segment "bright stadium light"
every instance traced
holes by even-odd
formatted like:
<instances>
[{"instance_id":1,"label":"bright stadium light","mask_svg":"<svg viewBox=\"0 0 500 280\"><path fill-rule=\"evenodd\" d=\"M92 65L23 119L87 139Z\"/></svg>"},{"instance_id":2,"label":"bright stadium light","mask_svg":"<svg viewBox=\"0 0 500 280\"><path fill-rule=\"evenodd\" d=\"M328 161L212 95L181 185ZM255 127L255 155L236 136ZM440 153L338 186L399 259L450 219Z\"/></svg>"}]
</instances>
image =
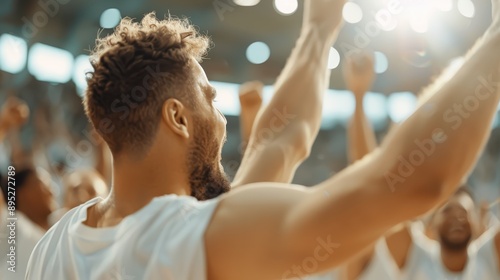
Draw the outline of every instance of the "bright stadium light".
<instances>
[{"instance_id":1,"label":"bright stadium light","mask_svg":"<svg viewBox=\"0 0 500 280\"><path fill-rule=\"evenodd\" d=\"M294 13L297 10L298 6L298 1L296 0L274 0L274 5L275 9L279 14L284 15L290 15Z\"/></svg>"},{"instance_id":2,"label":"bright stadium light","mask_svg":"<svg viewBox=\"0 0 500 280\"><path fill-rule=\"evenodd\" d=\"M105 10L101 15L100 20L100 26L103 28L113 28L118 25L121 19L121 14L119 10L115 8Z\"/></svg>"},{"instance_id":3,"label":"bright stadium light","mask_svg":"<svg viewBox=\"0 0 500 280\"><path fill-rule=\"evenodd\" d=\"M388 112L390 117L393 122L398 123L408 118L414 111L416 107L417 103L417 99L415 95L410 92L400 92L398 93L394 93L389 96L388 100Z\"/></svg>"},{"instance_id":4,"label":"bright stadium light","mask_svg":"<svg viewBox=\"0 0 500 280\"><path fill-rule=\"evenodd\" d=\"M338 51L335 48L331 47L329 52L328 65L328 69L333 69L337 68L340 63L340 55Z\"/></svg>"},{"instance_id":5,"label":"bright stadium light","mask_svg":"<svg viewBox=\"0 0 500 280\"><path fill-rule=\"evenodd\" d=\"M365 96L363 103L364 108L367 118L374 124L381 124L385 122L388 116L387 109L387 98L384 94L378 93L368 92Z\"/></svg>"},{"instance_id":6,"label":"bright stadium light","mask_svg":"<svg viewBox=\"0 0 500 280\"><path fill-rule=\"evenodd\" d=\"M353 113L355 108L355 100L353 95L351 92L343 90L328 90L324 100L323 109L323 118L330 119L338 123L345 123L350 117Z\"/></svg>"},{"instance_id":7,"label":"bright stadium light","mask_svg":"<svg viewBox=\"0 0 500 280\"><path fill-rule=\"evenodd\" d=\"M415 16L410 18L410 26L415 32L420 33L425 33L428 31L429 27L429 23L427 18L422 17L418 16Z\"/></svg>"},{"instance_id":8,"label":"bright stadium light","mask_svg":"<svg viewBox=\"0 0 500 280\"><path fill-rule=\"evenodd\" d=\"M238 92L239 86L238 84L221 82L211 81L210 84L217 90L217 95L216 102L214 102L214 106L220 110L224 115L235 116L239 115L240 111L240 106Z\"/></svg>"},{"instance_id":9,"label":"bright stadium light","mask_svg":"<svg viewBox=\"0 0 500 280\"><path fill-rule=\"evenodd\" d=\"M474 3L470 0L458 0L457 6L460 13L465 17L469 18L473 18L475 14L475 7Z\"/></svg>"},{"instance_id":10,"label":"bright stadium light","mask_svg":"<svg viewBox=\"0 0 500 280\"><path fill-rule=\"evenodd\" d=\"M75 84L77 86L78 92L80 96L83 96L83 93L87 87L86 75L87 73L92 71L94 69L93 68L90 63L89 56L87 55L79 55L79 56L75 58L75 60L72 80Z\"/></svg>"},{"instance_id":11,"label":"bright stadium light","mask_svg":"<svg viewBox=\"0 0 500 280\"><path fill-rule=\"evenodd\" d=\"M73 65L74 59L71 53L65 50L39 43L35 43L30 49L28 59L28 70L37 80L58 83L65 83L70 80L73 72Z\"/></svg>"},{"instance_id":12,"label":"bright stadium light","mask_svg":"<svg viewBox=\"0 0 500 280\"><path fill-rule=\"evenodd\" d=\"M361 8L358 4L351 2L346 2L343 8L343 17L345 21L352 24L357 23L361 21L363 17L363 13Z\"/></svg>"},{"instance_id":13,"label":"bright stadium light","mask_svg":"<svg viewBox=\"0 0 500 280\"><path fill-rule=\"evenodd\" d=\"M429 30L429 26L433 19L438 16L440 12L445 12L450 11L453 7L453 0L408 0L405 1L403 17L404 18L408 19L411 29L418 33L425 33Z\"/></svg>"},{"instance_id":14,"label":"bright stadium light","mask_svg":"<svg viewBox=\"0 0 500 280\"><path fill-rule=\"evenodd\" d=\"M246 53L247 58L251 63L256 64L261 64L265 62L269 59L270 55L270 50L267 44L266 44L262 42L254 42L247 48Z\"/></svg>"},{"instance_id":15,"label":"bright stadium light","mask_svg":"<svg viewBox=\"0 0 500 280\"><path fill-rule=\"evenodd\" d=\"M24 68L26 64L27 56L27 45L26 41L19 37L14 36L9 34L2 34L0 37L0 70L2 70L14 74L21 72Z\"/></svg>"},{"instance_id":16,"label":"bright stadium light","mask_svg":"<svg viewBox=\"0 0 500 280\"><path fill-rule=\"evenodd\" d=\"M408 19L409 19L410 26L415 32L420 33L424 33L428 31L430 18L431 18L436 10L432 2L428 0L420 0L416 1L414 0L409 3L408 11L409 15Z\"/></svg>"},{"instance_id":17,"label":"bright stadium light","mask_svg":"<svg viewBox=\"0 0 500 280\"><path fill-rule=\"evenodd\" d=\"M375 62L374 69L377 74L381 74L387 71L388 67L388 59L386 55L384 53L376 51L375 53L374 51L374 58Z\"/></svg>"},{"instance_id":18,"label":"bright stadium light","mask_svg":"<svg viewBox=\"0 0 500 280\"><path fill-rule=\"evenodd\" d=\"M453 7L453 1L451 0L434 0L433 3L436 8L437 9L444 12L451 11Z\"/></svg>"},{"instance_id":19,"label":"bright stadium light","mask_svg":"<svg viewBox=\"0 0 500 280\"><path fill-rule=\"evenodd\" d=\"M233 0L234 3L240 6L254 6L258 4L259 2L260 4L260 0Z\"/></svg>"}]
</instances>

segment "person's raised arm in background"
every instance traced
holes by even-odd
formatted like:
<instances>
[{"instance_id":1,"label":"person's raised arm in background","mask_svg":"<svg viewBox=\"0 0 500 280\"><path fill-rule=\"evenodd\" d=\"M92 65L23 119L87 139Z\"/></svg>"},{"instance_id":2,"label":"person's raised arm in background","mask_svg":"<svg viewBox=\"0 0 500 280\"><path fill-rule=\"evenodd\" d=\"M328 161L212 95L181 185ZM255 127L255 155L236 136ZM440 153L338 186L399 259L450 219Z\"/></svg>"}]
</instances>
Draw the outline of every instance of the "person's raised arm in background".
<instances>
[{"instance_id":1,"label":"person's raised arm in background","mask_svg":"<svg viewBox=\"0 0 500 280\"><path fill-rule=\"evenodd\" d=\"M259 81L251 81L245 83L241 85L239 89L240 113L239 119L240 121L241 145L241 150L243 155L249 141L252 130L256 117L258 113L261 108L263 99L263 84Z\"/></svg>"},{"instance_id":2,"label":"person's raised arm in background","mask_svg":"<svg viewBox=\"0 0 500 280\"><path fill-rule=\"evenodd\" d=\"M356 52L347 56L345 64L343 68L344 78L348 90L352 92L355 98L355 110L348 126L348 157L351 163L361 159L376 148L377 144L376 137L372 127L365 113L363 100L367 92L371 87L375 78L373 55L363 52Z\"/></svg>"},{"instance_id":3,"label":"person's raised arm in background","mask_svg":"<svg viewBox=\"0 0 500 280\"><path fill-rule=\"evenodd\" d=\"M342 70L347 89L353 93L355 100L355 110L353 115L348 124L347 133L348 139L347 143L348 147L348 158L351 164L361 159L375 149L377 145L375 133L365 113L364 106L364 97L373 84L375 77L373 56L367 52L357 51L346 56L346 60ZM374 244L366 248L364 252L358 255L342 267L342 279L346 280L357 279L366 269L374 255Z\"/></svg>"},{"instance_id":4,"label":"person's raised arm in background","mask_svg":"<svg viewBox=\"0 0 500 280\"><path fill-rule=\"evenodd\" d=\"M0 142L4 140L8 133L9 132L14 129L17 129L26 123L29 117L29 109L25 102L15 97L12 96L7 99L5 103L0 110Z\"/></svg>"},{"instance_id":5,"label":"person's raised arm in background","mask_svg":"<svg viewBox=\"0 0 500 280\"><path fill-rule=\"evenodd\" d=\"M20 127L25 124L29 117L29 109L25 103L15 97L12 96L7 98L6 102L4 104L0 109L0 144L4 141L9 132ZM4 200L3 193L0 193L0 218L3 218L3 212L6 205ZM3 178L0 173L0 184L2 184L1 188L7 188L7 180Z\"/></svg>"}]
</instances>

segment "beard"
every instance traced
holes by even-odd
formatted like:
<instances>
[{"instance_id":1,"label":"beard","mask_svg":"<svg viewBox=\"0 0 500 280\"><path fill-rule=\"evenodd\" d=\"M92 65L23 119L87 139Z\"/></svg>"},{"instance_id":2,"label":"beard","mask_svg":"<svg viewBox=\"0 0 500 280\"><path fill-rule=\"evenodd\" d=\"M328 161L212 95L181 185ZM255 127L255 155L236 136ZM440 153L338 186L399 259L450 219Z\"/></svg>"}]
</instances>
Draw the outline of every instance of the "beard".
<instances>
[{"instance_id":1,"label":"beard","mask_svg":"<svg viewBox=\"0 0 500 280\"><path fill-rule=\"evenodd\" d=\"M212 130L210 130L208 125L204 125L201 121L197 120L194 125L194 130L193 143L190 148L188 159L189 181L191 188L191 196L192 196L199 200L206 200L218 197L220 195L229 191L231 187L230 183L225 173L221 170L218 159L219 159L219 144Z\"/></svg>"},{"instance_id":2,"label":"beard","mask_svg":"<svg viewBox=\"0 0 500 280\"><path fill-rule=\"evenodd\" d=\"M471 239L471 235L470 235L466 238L460 241L453 241L449 239L446 235L441 234L440 237L441 245L445 248L450 251L461 251L467 249L469 243Z\"/></svg>"}]
</instances>

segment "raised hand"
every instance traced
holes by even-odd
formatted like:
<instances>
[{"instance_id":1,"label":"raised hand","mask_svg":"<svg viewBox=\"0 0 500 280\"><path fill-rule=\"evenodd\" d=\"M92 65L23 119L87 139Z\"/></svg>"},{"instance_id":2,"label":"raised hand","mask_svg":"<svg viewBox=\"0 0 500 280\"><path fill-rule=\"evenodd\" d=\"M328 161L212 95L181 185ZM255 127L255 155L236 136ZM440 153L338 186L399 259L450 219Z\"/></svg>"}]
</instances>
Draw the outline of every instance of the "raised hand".
<instances>
[{"instance_id":1,"label":"raised hand","mask_svg":"<svg viewBox=\"0 0 500 280\"><path fill-rule=\"evenodd\" d=\"M375 78L374 66L374 62L373 55L367 52L354 52L349 54L343 68L344 79L346 83L347 88L354 93L357 100L362 99L364 95L371 87Z\"/></svg>"},{"instance_id":2,"label":"raised hand","mask_svg":"<svg viewBox=\"0 0 500 280\"><path fill-rule=\"evenodd\" d=\"M263 84L259 81L251 81L245 83L240 86L239 91L239 97L240 103L244 108L256 106L260 107L262 103L262 98Z\"/></svg>"},{"instance_id":3,"label":"raised hand","mask_svg":"<svg viewBox=\"0 0 500 280\"><path fill-rule=\"evenodd\" d=\"M20 127L28 121L30 111L26 103L20 99L13 97L9 97L5 103L2 107L0 113L0 124L8 130L15 129Z\"/></svg>"},{"instance_id":4,"label":"raised hand","mask_svg":"<svg viewBox=\"0 0 500 280\"><path fill-rule=\"evenodd\" d=\"M239 98L241 110L240 117L240 121L242 141L242 150L245 150L251 135L253 125L256 117L261 107L262 103L262 98L263 84L259 81L252 81L244 83L240 86L239 91Z\"/></svg>"}]
</instances>

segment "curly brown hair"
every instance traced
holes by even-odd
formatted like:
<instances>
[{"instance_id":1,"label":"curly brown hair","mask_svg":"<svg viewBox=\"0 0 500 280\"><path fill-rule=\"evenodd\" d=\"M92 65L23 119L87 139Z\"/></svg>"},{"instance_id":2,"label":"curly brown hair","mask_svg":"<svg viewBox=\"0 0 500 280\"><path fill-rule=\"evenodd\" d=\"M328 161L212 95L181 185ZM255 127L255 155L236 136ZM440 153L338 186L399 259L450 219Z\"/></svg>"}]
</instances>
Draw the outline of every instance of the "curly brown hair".
<instances>
[{"instance_id":1,"label":"curly brown hair","mask_svg":"<svg viewBox=\"0 0 500 280\"><path fill-rule=\"evenodd\" d=\"M191 108L197 105L190 93L192 88L191 65L193 58L199 62L208 50L209 40L206 36L200 35L188 20L169 17L163 20L158 20L154 12L145 15L141 22L135 22L129 18L123 18L112 34L96 40L96 46L91 55L91 61L94 71L87 76L88 87L84 100L85 111L92 124L109 146L114 155L125 150L136 155L143 155L151 145L157 130L164 101L170 98L176 98Z\"/></svg>"}]
</instances>

